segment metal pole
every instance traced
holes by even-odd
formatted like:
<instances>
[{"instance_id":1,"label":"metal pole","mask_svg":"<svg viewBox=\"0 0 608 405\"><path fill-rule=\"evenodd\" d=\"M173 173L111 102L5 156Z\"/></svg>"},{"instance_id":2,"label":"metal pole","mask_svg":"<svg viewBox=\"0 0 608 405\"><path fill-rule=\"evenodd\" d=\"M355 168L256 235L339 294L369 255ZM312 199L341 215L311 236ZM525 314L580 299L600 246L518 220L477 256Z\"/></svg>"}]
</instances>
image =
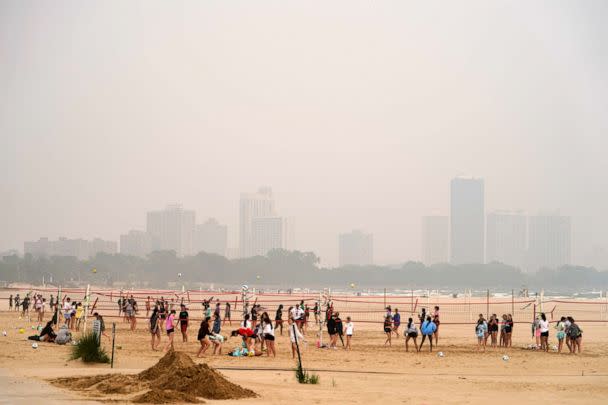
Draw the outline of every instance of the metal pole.
<instances>
[{"instance_id":1,"label":"metal pole","mask_svg":"<svg viewBox=\"0 0 608 405\"><path fill-rule=\"evenodd\" d=\"M111 368L113 368L114 359L115 347L115 337L116 323L113 322L112 325L112 342L111 361Z\"/></svg>"},{"instance_id":2,"label":"metal pole","mask_svg":"<svg viewBox=\"0 0 608 405\"><path fill-rule=\"evenodd\" d=\"M486 318L489 319L489 315L490 297L489 289L487 289L487 303L486 314Z\"/></svg>"},{"instance_id":3,"label":"metal pole","mask_svg":"<svg viewBox=\"0 0 608 405\"><path fill-rule=\"evenodd\" d=\"M85 295L85 307L83 315L84 316L83 335L86 335L87 323L87 317L89 308L90 296L90 284L87 284L87 287Z\"/></svg>"},{"instance_id":4,"label":"metal pole","mask_svg":"<svg viewBox=\"0 0 608 405\"><path fill-rule=\"evenodd\" d=\"M411 312L413 315L414 311L414 291L415 290L411 289Z\"/></svg>"}]
</instances>

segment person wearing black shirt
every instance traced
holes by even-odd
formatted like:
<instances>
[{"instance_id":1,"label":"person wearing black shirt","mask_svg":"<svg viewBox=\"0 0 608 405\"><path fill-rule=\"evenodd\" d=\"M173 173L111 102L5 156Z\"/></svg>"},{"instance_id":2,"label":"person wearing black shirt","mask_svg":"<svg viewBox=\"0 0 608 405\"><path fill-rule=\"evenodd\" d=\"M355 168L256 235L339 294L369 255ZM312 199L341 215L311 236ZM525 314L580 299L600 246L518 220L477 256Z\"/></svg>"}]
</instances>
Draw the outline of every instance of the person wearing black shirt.
<instances>
[{"instance_id":1,"label":"person wearing black shirt","mask_svg":"<svg viewBox=\"0 0 608 405\"><path fill-rule=\"evenodd\" d=\"M211 344L209 338L209 336L211 333L209 326L210 318L208 317L201 322L197 337L201 345L196 357L201 357Z\"/></svg>"},{"instance_id":2,"label":"person wearing black shirt","mask_svg":"<svg viewBox=\"0 0 608 405\"><path fill-rule=\"evenodd\" d=\"M339 315L339 312L336 312L335 317L335 328L336 334L340 339L344 347L343 334L343 326L342 321ZM336 344L337 342L337 338L336 339Z\"/></svg>"},{"instance_id":3,"label":"person wearing black shirt","mask_svg":"<svg viewBox=\"0 0 608 405\"><path fill-rule=\"evenodd\" d=\"M185 304L181 304L181 310L179 314L180 329L182 334L183 342L187 342L188 340L187 331L189 320L189 315L186 309L186 308Z\"/></svg>"},{"instance_id":4,"label":"person wearing black shirt","mask_svg":"<svg viewBox=\"0 0 608 405\"><path fill-rule=\"evenodd\" d=\"M327 327L328 333L330 337L330 348L335 348L335 346L337 338L336 326L335 315L334 313L327 321Z\"/></svg>"},{"instance_id":5,"label":"person wearing black shirt","mask_svg":"<svg viewBox=\"0 0 608 405\"><path fill-rule=\"evenodd\" d=\"M280 328L280 332L282 336L283 334L283 323L282 316L283 306L284 305L280 304L276 312L275 319L275 330L279 328Z\"/></svg>"},{"instance_id":6,"label":"person wearing black shirt","mask_svg":"<svg viewBox=\"0 0 608 405\"><path fill-rule=\"evenodd\" d=\"M52 343L53 343L57 335L55 334L51 325L52 325L52 321L49 321L46 325L42 330L39 337L41 342L42 341Z\"/></svg>"}]
</instances>

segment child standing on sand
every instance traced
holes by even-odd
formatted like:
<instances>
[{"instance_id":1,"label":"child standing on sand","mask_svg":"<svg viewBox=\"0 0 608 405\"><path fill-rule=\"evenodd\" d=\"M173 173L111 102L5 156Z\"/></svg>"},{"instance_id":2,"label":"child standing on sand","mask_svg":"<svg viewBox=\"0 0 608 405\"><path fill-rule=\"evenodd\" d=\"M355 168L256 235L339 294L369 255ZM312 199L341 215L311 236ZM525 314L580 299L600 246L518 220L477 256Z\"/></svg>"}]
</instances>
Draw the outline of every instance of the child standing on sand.
<instances>
[{"instance_id":1,"label":"child standing on sand","mask_svg":"<svg viewBox=\"0 0 608 405\"><path fill-rule=\"evenodd\" d=\"M392 321L390 313L385 316L384 322L384 326L383 326L385 334L386 334L387 338L385 341L384 345L386 346L387 345L391 346L392 325Z\"/></svg>"},{"instance_id":2,"label":"child standing on sand","mask_svg":"<svg viewBox=\"0 0 608 405\"><path fill-rule=\"evenodd\" d=\"M354 325L351 320L350 316L349 315L346 319L345 329L346 339L346 344L345 348L346 350L350 350L352 349L351 345L351 341L354 330Z\"/></svg>"}]
</instances>

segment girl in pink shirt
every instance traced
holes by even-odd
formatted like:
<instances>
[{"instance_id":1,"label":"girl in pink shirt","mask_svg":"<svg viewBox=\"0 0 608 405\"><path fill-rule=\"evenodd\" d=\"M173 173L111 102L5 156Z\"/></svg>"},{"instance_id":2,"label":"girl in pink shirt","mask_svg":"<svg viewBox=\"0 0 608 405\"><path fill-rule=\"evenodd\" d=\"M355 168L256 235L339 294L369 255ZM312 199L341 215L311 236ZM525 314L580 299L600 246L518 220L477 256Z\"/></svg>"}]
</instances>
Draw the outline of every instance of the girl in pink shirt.
<instances>
[{"instance_id":1,"label":"girl in pink shirt","mask_svg":"<svg viewBox=\"0 0 608 405\"><path fill-rule=\"evenodd\" d=\"M165 324L166 332L168 337L168 341L164 349L165 352L169 350L169 348L174 349L173 343L174 335L174 323L176 311L175 310L171 310L170 314L167 318Z\"/></svg>"}]
</instances>

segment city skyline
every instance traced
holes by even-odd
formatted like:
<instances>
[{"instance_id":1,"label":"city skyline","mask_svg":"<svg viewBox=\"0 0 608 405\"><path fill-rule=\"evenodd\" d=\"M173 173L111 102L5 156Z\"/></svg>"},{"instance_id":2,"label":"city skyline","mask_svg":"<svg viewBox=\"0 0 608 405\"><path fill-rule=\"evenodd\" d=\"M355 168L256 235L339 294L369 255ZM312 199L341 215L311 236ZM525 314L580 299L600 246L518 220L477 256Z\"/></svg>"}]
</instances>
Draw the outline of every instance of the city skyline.
<instances>
[{"instance_id":1,"label":"city skyline","mask_svg":"<svg viewBox=\"0 0 608 405\"><path fill-rule=\"evenodd\" d=\"M465 176L458 176L450 180L450 196L451 216L423 216L421 223L421 248L420 258L404 258L400 262L419 261L427 265L442 263L458 264L499 262L517 267L525 271L535 271L544 266L557 267L567 264L578 264L572 262L571 227L571 218L553 214L528 214L520 210L507 210L485 211L484 179ZM203 223L197 224L195 210L185 210L181 204L169 204L162 210L151 211L146 214L147 222L146 231L132 230L120 235L119 252L142 257L155 250L174 250L178 256L194 255L202 251L229 257L231 251L238 251L241 258L265 254L274 249L296 250L294 218L278 217L271 187L263 186L253 193L241 193L239 213L241 229L249 228L250 232L246 240L250 247L228 246L228 227L219 223L216 218L210 217ZM338 265L354 265L391 264L397 263L377 263L374 259L374 234L355 229L349 233L339 233ZM46 237L42 237L36 242L24 241L24 253L48 250L54 252ZM469 230L481 227L476 236ZM72 244L78 241L90 243L81 239L72 239ZM98 243L106 241L95 238ZM114 245L114 254L117 244L111 240ZM81 258L83 254L73 254ZM97 249L107 252L111 250Z\"/></svg>"}]
</instances>

